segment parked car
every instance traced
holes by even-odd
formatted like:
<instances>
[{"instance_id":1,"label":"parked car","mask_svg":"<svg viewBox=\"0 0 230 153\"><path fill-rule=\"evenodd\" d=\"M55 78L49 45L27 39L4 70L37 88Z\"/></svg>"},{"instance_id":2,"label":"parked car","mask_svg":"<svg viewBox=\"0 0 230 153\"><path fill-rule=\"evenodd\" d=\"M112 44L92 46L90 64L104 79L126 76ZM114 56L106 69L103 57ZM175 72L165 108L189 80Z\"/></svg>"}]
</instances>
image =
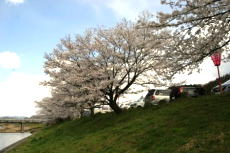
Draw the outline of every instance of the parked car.
<instances>
[{"instance_id":1,"label":"parked car","mask_svg":"<svg viewBox=\"0 0 230 153\"><path fill-rule=\"evenodd\" d=\"M230 92L230 80L226 81L225 83L221 84L222 90L224 92ZM219 86L215 86L212 90L212 92L216 94L220 93L220 89Z\"/></svg>"},{"instance_id":2,"label":"parked car","mask_svg":"<svg viewBox=\"0 0 230 153\"><path fill-rule=\"evenodd\" d=\"M94 113L96 114L97 113L103 113L112 112L112 110L109 105L99 105L98 107L94 109Z\"/></svg>"},{"instance_id":3,"label":"parked car","mask_svg":"<svg viewBox=\"0 0 230 153\"><path fill-rule=\"evenodd\" d=\"M120 106L121 109L129 109L131 104L132 103L121 103Z\"/></svg>"},{"instance_id":4,"label":"parked car","mask_svg":"<svg viewBox=\"0 0 230 153\"><path fill-rule=\"evenodd\" d=\"M151 91L150 89L144 99L145 104L149 104L158 105L160 101L161 102L168 102L170 101L170 97L171 89L161 90L163 89L151 89Z\"/></svg>"},{"instance_id":5,"label":"parked car","mask_svg":"<svg viewBox=\"0 0 230 153\"><path fill-rule=\"evenodd\" d=\"M84 109L82 113L82 117L89 117L91 115L91 111L88 109Z\"/></svg>"},{"instance_id":6,"label":"parked car","mask_svg":"<svg viewBox=\"0 0 230 153\"><path fill-rule=\"evenodd\" d=\"M144 96L141 96L138 100L133 102L130 104L130 108L137 108L144 107L145 102L144 101Z\"/></svg>"},{"instance_id":7,"label":"parked car","mask_svg":"<svg viewBox=\"0 0 230 153\"><path fill-rule=\"evenodd\" d=\"M182 96L182 95L190 97L198 97L196 96L204 95L205 93L205 91L203 87L201 86L193 86L186 85L182 86L170 87L171 91L172 89L170 96L171 98L169 99L175 99Z\"/></svg>"}]
</instances>

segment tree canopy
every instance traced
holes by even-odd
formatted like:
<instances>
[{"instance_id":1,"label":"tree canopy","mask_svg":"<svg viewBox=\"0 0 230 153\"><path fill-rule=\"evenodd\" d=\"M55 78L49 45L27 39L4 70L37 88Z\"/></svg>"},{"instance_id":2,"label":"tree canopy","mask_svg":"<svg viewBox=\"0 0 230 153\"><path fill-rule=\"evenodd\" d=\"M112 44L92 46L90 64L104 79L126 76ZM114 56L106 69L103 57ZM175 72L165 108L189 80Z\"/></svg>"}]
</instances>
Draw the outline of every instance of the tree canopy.
<instances>
[{"instance_id":1,"label":"tree canopy","mask_svg":"<svg viewBox=\"0 0 230 153\"><path fill-rule=\"evenodd\" d=\"M162 0L163 4L169 5L172 9L172 13L158 13L157 20L152 19L150 15L147 13L140 16L138 22L131 22L124 20L113 27L109 28L100 27L93 29L89 29L82 35L77 35L74 39L69 36L61 40L61 41L53 51L45 56L46 60L44 65L45 73L50 76L50 80L42 83L52 88L52 97L43 99L38 104L44 114L51 114L62 117L75 116L76 112L81 113L85 108L90 109L93 113L93 109L99 105L108 105L117 113L121 113L122 111L117 102L119 97L128 92L131 86L135 84L142 85L150 84L159 85L163 85L170 81L175 74L180 71L187 70L192 71L207 57L218 51L226 54L225 59L230 59L229 48L230 50L230 0Z\"/></svg>"},{"instance_id":2,"label":"tree canopy","mask_svg":"<svg viewBox=\"0 0 230 153\"><path fill-rule=\"evenodd\" d=\"M117 102L118 98L129 91L130 87L134 84L142 85L149 84L164 84L164 81L170 80L175 68L173 67L171 59L168 55L167 51L164 51L164 45L163 40L167 41L167 38L170 32L164 31L160 32L149 28L138 29L134 23L125 20L111 28L102 28L90 29L83 35L77 35L75 39L68 37L62 40L52 53L46 55L46 61L44 66L45 72L52 78L42 84L52 87L52 96L55 97L60 97L56 99L54 98L52 100L61 102L61 106L72 106L79 110L83 106L88 105L86 106L92 108L97 104L108 104L117 114L122 111ZM147 19L144 16L142 20Z\"/></svg>"},{"instance_id":3,"label":"tree canopy","mask_svg":"<svg viewBox=\"0 0 230 153\"><path fill-rule=\"evenodd\" d=\"M157 16L158 21L150 21L142 24L154 28L163 28L171 29L173 32L171 40L173 41L172 46L168 47L171 51L172 56L176 57L183 62L178 63L178 70L182 70L187 67L188 69L197 67L197 65L201 63L205 57L211 56L214 52L223 52L224 57L225 61L230 59L230 44L229 46L230 38L230 0L161 0L162 4L170 6L172 10L170 13L159 12Z\"/></svg>"}]
</instances>

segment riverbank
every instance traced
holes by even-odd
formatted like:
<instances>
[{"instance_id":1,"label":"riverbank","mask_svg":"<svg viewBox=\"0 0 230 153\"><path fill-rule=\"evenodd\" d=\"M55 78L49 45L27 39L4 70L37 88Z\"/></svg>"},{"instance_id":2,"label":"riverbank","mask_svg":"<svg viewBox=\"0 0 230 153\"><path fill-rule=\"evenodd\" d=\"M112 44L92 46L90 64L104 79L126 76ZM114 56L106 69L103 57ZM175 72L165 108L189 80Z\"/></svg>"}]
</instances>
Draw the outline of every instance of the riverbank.
<instances>
[{"instance_id":1,"label":"riverbank","mask_svg":"<svg viewBox=\"0 0 230 153\"><path fill-rule=\"evenodd\" d=\"M21 131L21 125L18 123L0 123L0 133L20 133ZM32 133L42 128L43 126L44 128L44 124L32 123L24 123L24 130L22 131L26 132L30 132Z\"/></svg>"},{"instance_id":2,"label":"riverbank","mask_svg":"<svg viewBox=\"0 0 230 153\"><path fill-rule=\"evenodd\" d=\"M153 106L146 108L128 110L118 115L113 113L99 114L92 118L88 117L73 121L68 121L42 129L42 130L25 140L23 143L9 151L9 153L36 153L40 152L49 153L106 153L186 153L190 152L203 153L218 153L216 152L226 153L230 153L230 124L230 94L226 95L219 95L207 96L196 98L181 99L173 103L165 104L158 106Z\"/></svg>"},{"instance_id":3,"label":"riverbank","mask_svg":"<svg viewBox=\"0 0 230 153\"><path fill-rule=\"evenodd\" d=\"M24 128L23 133L21 133L20 124L16 123L11 124L7 123L0 123L0 134L0 139L2 139L4 138L1 138L1 135L5 134L6 135L14 134L25 135L21 137L23 138L17 138L17 139L13 141L14 137L14 136L9 137L10 141L12 141L12 142L4 147L4 149L1 149L1 146L3 142L0 145L0 153L4 153L7 152L13 148L19 145L24 142L27 138L33 134L38 131L45 126L44 124L30 123L24 123ZM4 140L0 140L1 141L3 141ZM5 141L7 141L6 139Z\"/></svg>"}]
</instances>

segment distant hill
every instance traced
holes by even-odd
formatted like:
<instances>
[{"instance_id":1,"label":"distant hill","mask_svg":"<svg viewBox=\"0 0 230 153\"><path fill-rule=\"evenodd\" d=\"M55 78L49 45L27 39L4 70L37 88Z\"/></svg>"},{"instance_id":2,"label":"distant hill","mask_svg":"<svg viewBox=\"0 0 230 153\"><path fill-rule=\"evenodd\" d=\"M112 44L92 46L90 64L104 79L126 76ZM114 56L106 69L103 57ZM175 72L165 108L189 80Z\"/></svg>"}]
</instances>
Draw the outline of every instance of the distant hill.
<instances>
[{"instance_id":1,"label":"distant hill","mask_svg":"<svg viewBox=\"0 0 230 153\"><path fill-rule=\"evenodd\" d=\"M3 116L1 117L0 118L1 119L24 119L28 117L23 116Z\"/></svg>"}]
</instances>

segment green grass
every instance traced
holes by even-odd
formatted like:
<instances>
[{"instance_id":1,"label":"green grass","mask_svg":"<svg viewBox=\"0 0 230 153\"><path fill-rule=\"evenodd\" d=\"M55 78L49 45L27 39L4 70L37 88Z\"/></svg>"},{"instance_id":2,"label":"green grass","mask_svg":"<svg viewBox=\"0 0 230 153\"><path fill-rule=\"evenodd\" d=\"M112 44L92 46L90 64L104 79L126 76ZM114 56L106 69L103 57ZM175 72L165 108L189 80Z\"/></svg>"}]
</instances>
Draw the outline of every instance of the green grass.
<instances>
[{"instance_id":1,"label":"green grass","mask_svg":"<svg viewBox=\"0 0 230 153\"><path fill-rule=\"evenodd\" d=\"M22 144L9 152L12 153L230 153L230 94L227 95L221 95L206 97L182 99L176 102L159 106L154 106L146 108L130 110L119 115L113 113L103 114L99 114L92 118L85 118L73 121L69 121L45 128L31 137Z\"/></svg>"}]
</instances>

